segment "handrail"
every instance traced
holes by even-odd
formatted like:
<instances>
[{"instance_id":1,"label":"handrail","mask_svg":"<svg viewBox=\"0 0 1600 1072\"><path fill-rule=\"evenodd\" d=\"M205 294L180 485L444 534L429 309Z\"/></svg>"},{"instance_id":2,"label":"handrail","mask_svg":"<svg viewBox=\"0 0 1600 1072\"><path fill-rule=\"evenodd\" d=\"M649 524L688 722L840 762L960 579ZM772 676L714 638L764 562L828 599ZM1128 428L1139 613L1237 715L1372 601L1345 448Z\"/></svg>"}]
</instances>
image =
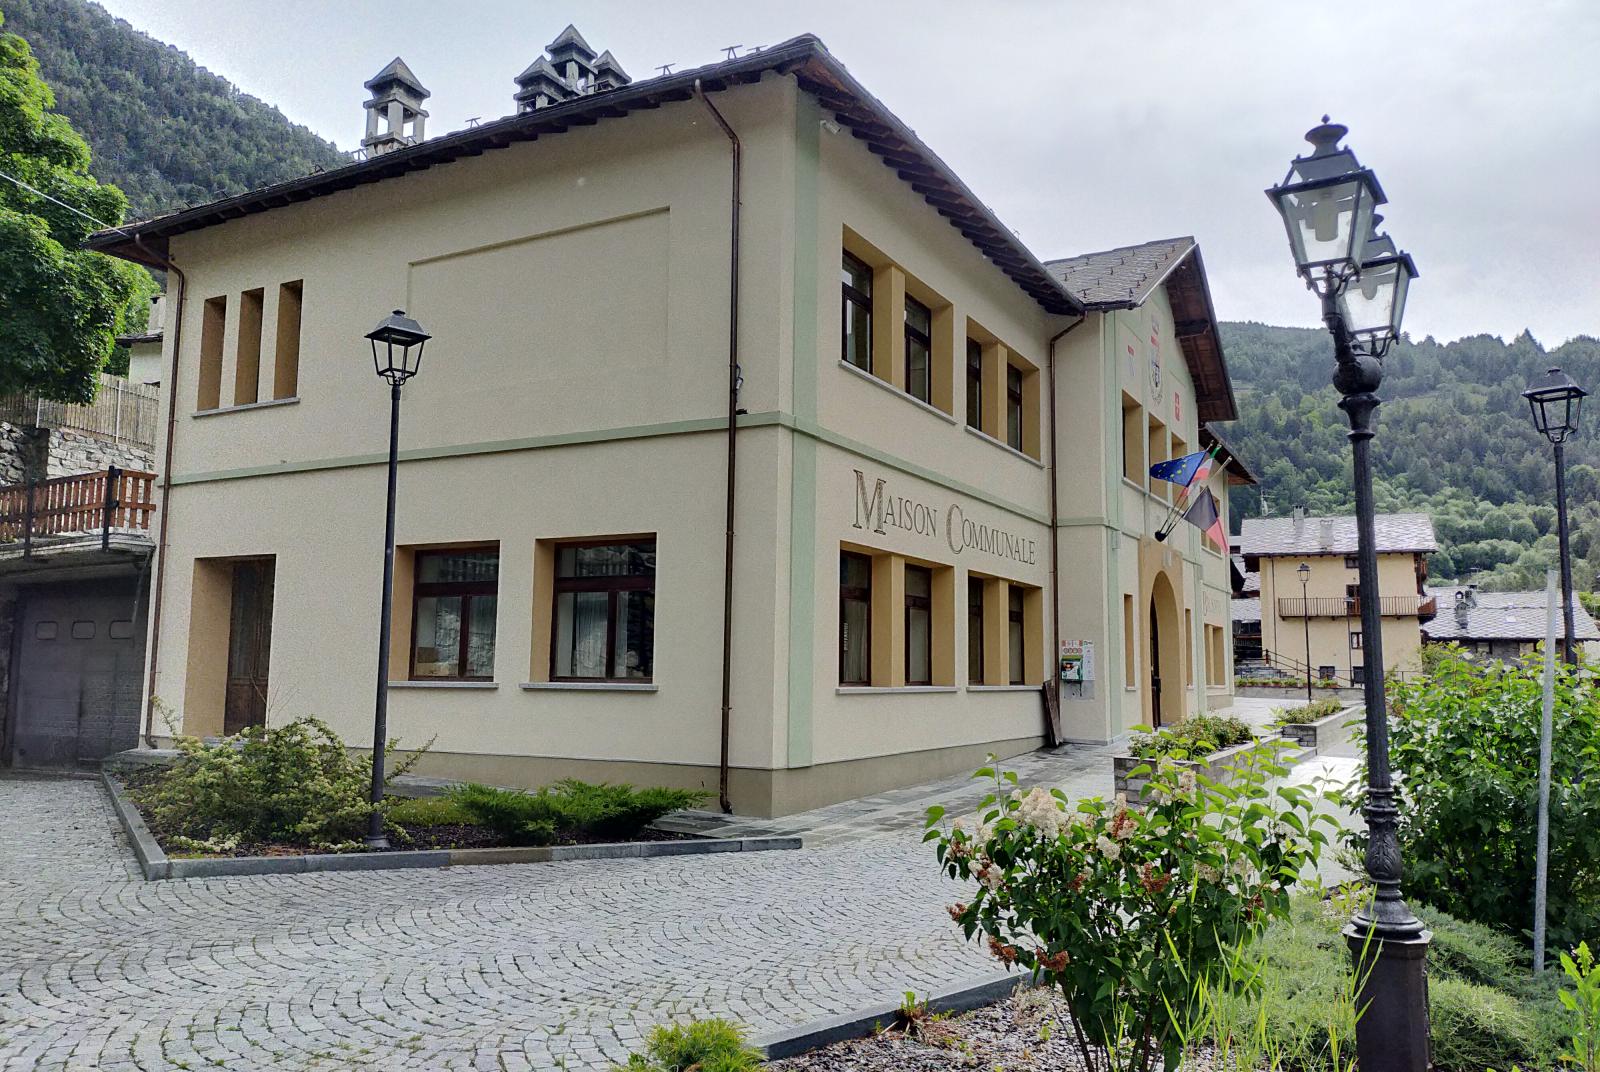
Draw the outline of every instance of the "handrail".
<instances>
[{"instance_id":1,"label":"handrail","mask_svg":"<svg viewBox=\"0 0 1600 1072\"><path fill-rule=\"evenodd\" d=\"M1361 601L1355 597L1280 597L1277 601L1278 614L1282 618L1322 617L1359 619L1361 612ZM1380 596L1379 607L1381 617L1399 617L1422 616L1431 613L1429 606L1434 600L1416 595Z\"/></svg>"},{"instance_id":2,"label":"handrail","mask_svg":"<svg viewBox=\"0 0 1600 1072\"><path fill-rule=\"evenodd\" d=\"M99 534L103 550L108 550L113 532L147 532L155 509L153 492L156 476L152 473L112 467L105 470L0 487L0 542L23 541L25 557L31 556L37 538Z\"/></svg>"}]
</instances>

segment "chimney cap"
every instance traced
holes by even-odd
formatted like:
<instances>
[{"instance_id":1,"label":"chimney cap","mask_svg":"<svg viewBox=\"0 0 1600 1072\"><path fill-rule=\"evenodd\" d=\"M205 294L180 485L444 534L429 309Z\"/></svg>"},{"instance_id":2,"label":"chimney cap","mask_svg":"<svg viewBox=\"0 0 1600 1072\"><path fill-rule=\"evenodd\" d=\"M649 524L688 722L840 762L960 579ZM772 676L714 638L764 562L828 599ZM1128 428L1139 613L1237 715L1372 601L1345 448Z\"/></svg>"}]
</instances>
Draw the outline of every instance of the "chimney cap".
<instances>
[{"instance_id":1,"label":"chimney cap","mask_svg":"<svg viewBox=\"0 0 1600 1072\"><path fill-rule=\"evenodd\" d=\"M593 61L596 74L609 71L626 81L629 77L608 48Z\"/></svg>"},{"instance_id":2,"label":"chimney cap","mask_svg":"<svg viewBox=\"0 0 1600 1072\"><path fill-rule=\"evenodd\" d=\"M376 96L380 90L391 85L404 86L420 99L425 99L431 96L431 92L424 88L417 77L405 63L401 57L397 56L376 75L364 83L365 88L373 91Z\"/></svg>"},{"instance_id":3,"label":"chimney cap","mask_svg":"<svg viewBox=\"0 0 1600 1072\"><path fill-rule=\"evenodd\" d=\"M553 58L564 51L581 55L586 60L592 61L596 54L574 25L569 23L556 39L546 46L546 50Z\"/></svg>"}]
</instances>

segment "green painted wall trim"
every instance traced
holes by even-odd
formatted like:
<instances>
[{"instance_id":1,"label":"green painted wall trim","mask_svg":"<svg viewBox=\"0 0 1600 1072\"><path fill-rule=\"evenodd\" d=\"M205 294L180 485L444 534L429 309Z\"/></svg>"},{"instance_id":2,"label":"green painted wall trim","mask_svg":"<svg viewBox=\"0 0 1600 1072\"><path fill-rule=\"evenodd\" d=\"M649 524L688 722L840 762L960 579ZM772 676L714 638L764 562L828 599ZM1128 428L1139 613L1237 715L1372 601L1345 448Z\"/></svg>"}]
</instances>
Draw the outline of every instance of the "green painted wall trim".
<instances>
[{"instance_id":1,"label":"green painted wall trim","mask_svg":"<svg viewBox=\"0 0 1600 1072\"><path fill-rule=\"evenodd\" d=\"M815 658L816 512L816 446L812 437L791 435L790 546L788 611L787 764L790 768L809 767L813 761L813 721ZM810 94L796 93L795 123L793 304L791 349L793 410L802 419L815 423L818 409L818 196L821 111Z\"/></svg>"}]
</instances>

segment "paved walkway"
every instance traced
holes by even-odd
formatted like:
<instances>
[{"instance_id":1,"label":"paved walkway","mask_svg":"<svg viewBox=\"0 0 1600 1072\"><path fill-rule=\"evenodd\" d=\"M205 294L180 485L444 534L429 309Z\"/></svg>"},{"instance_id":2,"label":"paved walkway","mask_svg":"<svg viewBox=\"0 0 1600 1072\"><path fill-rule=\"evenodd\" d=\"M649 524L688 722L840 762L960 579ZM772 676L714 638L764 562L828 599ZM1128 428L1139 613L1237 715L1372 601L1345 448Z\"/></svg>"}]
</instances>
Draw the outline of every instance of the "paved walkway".
<instances>
[{"instance_id":1,"label":"paved walkway","mask_svg":"<svg viewBox=\"0 0 1600 1072\"><path fill-rule=\"evenodd\" d=\"M169 1069L603 1069L623 1060L649 1026L671 1018L721 1014L763 1033L994 972L994 961L963 941L941 908L956 895L920 841L922 808L934 796L964 811L983 791L964 777L812 813L804 827L819 845L799 851L405 871L143 882L97 782L0 776L0 1069ZM1018 757L1025 781L1109 790L1107 749L1069 750Z\"/></svg>"}]
</instances>

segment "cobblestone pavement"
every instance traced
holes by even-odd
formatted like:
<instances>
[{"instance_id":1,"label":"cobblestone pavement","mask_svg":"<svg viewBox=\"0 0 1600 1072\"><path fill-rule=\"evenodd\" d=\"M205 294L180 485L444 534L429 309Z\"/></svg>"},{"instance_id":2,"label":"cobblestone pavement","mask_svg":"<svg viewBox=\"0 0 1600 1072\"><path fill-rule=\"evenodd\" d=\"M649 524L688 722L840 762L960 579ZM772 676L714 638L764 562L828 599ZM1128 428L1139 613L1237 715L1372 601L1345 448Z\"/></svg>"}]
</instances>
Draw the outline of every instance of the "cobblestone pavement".
<instances>
[{"instance_id":1,"label":"cobblestone pavement","mask_svg":"<svg viewBox=\"0 0 1600 1072\"><path fill-rule=\"evenodd\" d=\"M962 777L813 812L796 825L815 846L799 851L423 870L143 882L99 784L89 780L0 777L0 1069L123 1071L168 1069L603 1069L624 1058L650 1026L668 1019L721 1014L764 1033L995 972L994 962L960 939L941 907L957 897L920 842L921 811L937 798L959 812L975 805L983 789ZM1062 786L1076 794L1110 792L1108 748L1072 748L1017 757L1010 765L1028 781Z\"/></svg>"}]
</instances>

